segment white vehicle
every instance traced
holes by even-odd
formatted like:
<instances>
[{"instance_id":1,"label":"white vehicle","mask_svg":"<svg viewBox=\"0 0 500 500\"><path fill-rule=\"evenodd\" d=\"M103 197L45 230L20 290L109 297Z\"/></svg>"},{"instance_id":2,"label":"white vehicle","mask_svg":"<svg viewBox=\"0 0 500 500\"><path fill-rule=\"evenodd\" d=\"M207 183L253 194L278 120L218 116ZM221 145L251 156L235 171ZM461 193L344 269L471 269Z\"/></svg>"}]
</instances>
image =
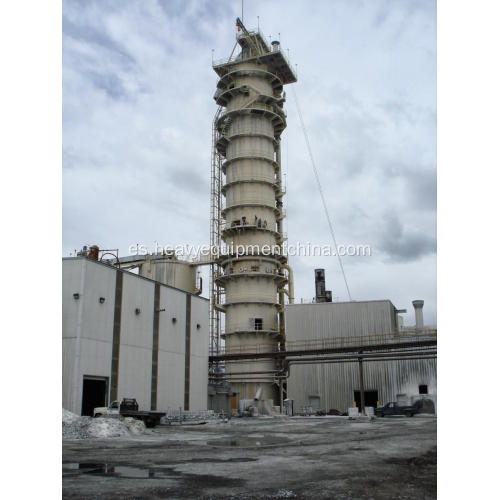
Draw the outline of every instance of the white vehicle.
<instances>
[{"instance_id":1,"label":"white vehicle","mask_svg":"<svg viewBox=\"0 0 500 500\"><path fill-rule=\"evenodd\" d=\"M94 408L93 413L94 417L119 415L120 413L119 408L120 410L120 405L119 401L113 401L110 406L106 407L98 407Z\"/></svg>"}]
</instances>

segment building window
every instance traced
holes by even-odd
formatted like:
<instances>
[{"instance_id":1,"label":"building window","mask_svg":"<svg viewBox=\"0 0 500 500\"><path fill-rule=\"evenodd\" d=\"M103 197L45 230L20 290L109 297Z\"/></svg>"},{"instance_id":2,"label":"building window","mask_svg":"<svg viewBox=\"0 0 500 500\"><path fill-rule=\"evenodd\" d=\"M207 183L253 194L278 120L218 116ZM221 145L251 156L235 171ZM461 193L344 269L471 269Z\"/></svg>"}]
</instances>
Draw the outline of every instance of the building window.
<instances>
[{"instance_id":1,"label":"building window","mask_svg":"<svg viewBox=\"0 0 500 500\"><path fill-rule=\"evenodd\" d=\"M262 330L263 328L263 319L261 318L254 318L254 330Z\"/></svg>"},{"instance_id":2,"label":"building window","mask_svg":"<svg viewBox=\"0 0 500 500\"><path fill-rule=\"evenodd\" d=\"M426 385L419 385L419 394L428 394L428 386Z\"/></svg>"}]
</instances>

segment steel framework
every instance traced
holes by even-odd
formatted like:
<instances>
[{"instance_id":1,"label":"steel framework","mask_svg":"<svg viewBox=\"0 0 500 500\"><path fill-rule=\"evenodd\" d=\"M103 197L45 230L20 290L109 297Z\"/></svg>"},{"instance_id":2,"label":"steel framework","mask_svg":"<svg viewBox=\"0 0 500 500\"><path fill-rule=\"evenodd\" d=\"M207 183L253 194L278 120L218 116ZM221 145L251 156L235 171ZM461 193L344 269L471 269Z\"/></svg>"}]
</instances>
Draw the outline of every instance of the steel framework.
<instances>
[{"instance_id":1,"label":"steel framework","mask_svg":"<svg viewBox=\"0 0 500 500\"><path fill-rule=\"evenodd\" d=\"M212 131L211 185L210 210L210 250L212 258L210 268L210 356L218 355L220 348L221 320L221 312L219 308L223 292L216 278L222 273L218 259L220 253L222 241L221 235L222 233L222 198L221 194L222 178L222 158L216 147L219 134L217 130L217 122L222 112L222 106L219 106L214 117ZM214 371L212 365L210 371Z\"/></svg>"}]
</instances>

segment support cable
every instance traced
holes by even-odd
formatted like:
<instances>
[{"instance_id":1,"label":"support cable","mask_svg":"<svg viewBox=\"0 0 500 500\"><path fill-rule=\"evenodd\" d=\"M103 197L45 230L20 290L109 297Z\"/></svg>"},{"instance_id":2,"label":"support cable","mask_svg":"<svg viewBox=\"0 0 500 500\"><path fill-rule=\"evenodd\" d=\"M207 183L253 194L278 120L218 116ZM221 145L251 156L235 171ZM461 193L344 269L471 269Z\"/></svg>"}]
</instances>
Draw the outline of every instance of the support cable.
<instances>
[{"instance_id":1,"label":"support cable","mask_svg":"<svg viewBox=\"0 0 500 500\"><path fill-rule=\"evenodd\" d=\"M352 301L350 290L347 281L341 257L339 253L332 222L329 213L317 169L315 163L306 128L303 119L294 85L292 85L292 90L300 121L301 126L304 136L313 170L324 209L330 231L335 247L340 267L350 301Z\"/></svg>"}]
</instances>

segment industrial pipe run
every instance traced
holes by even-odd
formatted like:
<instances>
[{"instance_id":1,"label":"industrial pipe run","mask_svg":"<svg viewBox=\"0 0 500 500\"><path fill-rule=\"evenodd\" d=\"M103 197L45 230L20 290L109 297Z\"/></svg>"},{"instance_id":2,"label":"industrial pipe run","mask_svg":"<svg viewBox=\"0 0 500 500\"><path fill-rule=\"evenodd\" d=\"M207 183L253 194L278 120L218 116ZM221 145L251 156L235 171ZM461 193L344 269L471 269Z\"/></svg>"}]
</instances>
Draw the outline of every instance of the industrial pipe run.
<instances>
[{"instance_id":1,"label":"industrial pipe run","mask_svg":"<svg viewBox=\"0 0 500 500\"><path fill-rule=\"evenodd\" d=\"M293 275L283 251L285 236L283 232L283 200L284 192L281 176L281 135L286 126L286 115L283 109L285 98L283 86L297 81L294 71L277 42L269 45L260 31L248 31L238 18L235 49L238 44L241 51L236 55L213 63L213 68L220 78L214 98L221 110L215 123L216 130L215 147L223 159L222 168L223 177L221 191L225 201L221 214L223 220L221 236L229 252L220 262L222 272L215 280L224 290L225 300L215 306L225 313L225 332L221 335L228 350L259 344L265 345L270 351L284 347L284 293L293 303ZM236 367L230 362L226 362L226 375L239 399L252 399L260 387L263 400L272 400L274 405L279 399L279 387L262 372L273 372L278 367L275 359L246 360L237 366L238 379L230 377Z\"/></svg>"}]
</instances>

